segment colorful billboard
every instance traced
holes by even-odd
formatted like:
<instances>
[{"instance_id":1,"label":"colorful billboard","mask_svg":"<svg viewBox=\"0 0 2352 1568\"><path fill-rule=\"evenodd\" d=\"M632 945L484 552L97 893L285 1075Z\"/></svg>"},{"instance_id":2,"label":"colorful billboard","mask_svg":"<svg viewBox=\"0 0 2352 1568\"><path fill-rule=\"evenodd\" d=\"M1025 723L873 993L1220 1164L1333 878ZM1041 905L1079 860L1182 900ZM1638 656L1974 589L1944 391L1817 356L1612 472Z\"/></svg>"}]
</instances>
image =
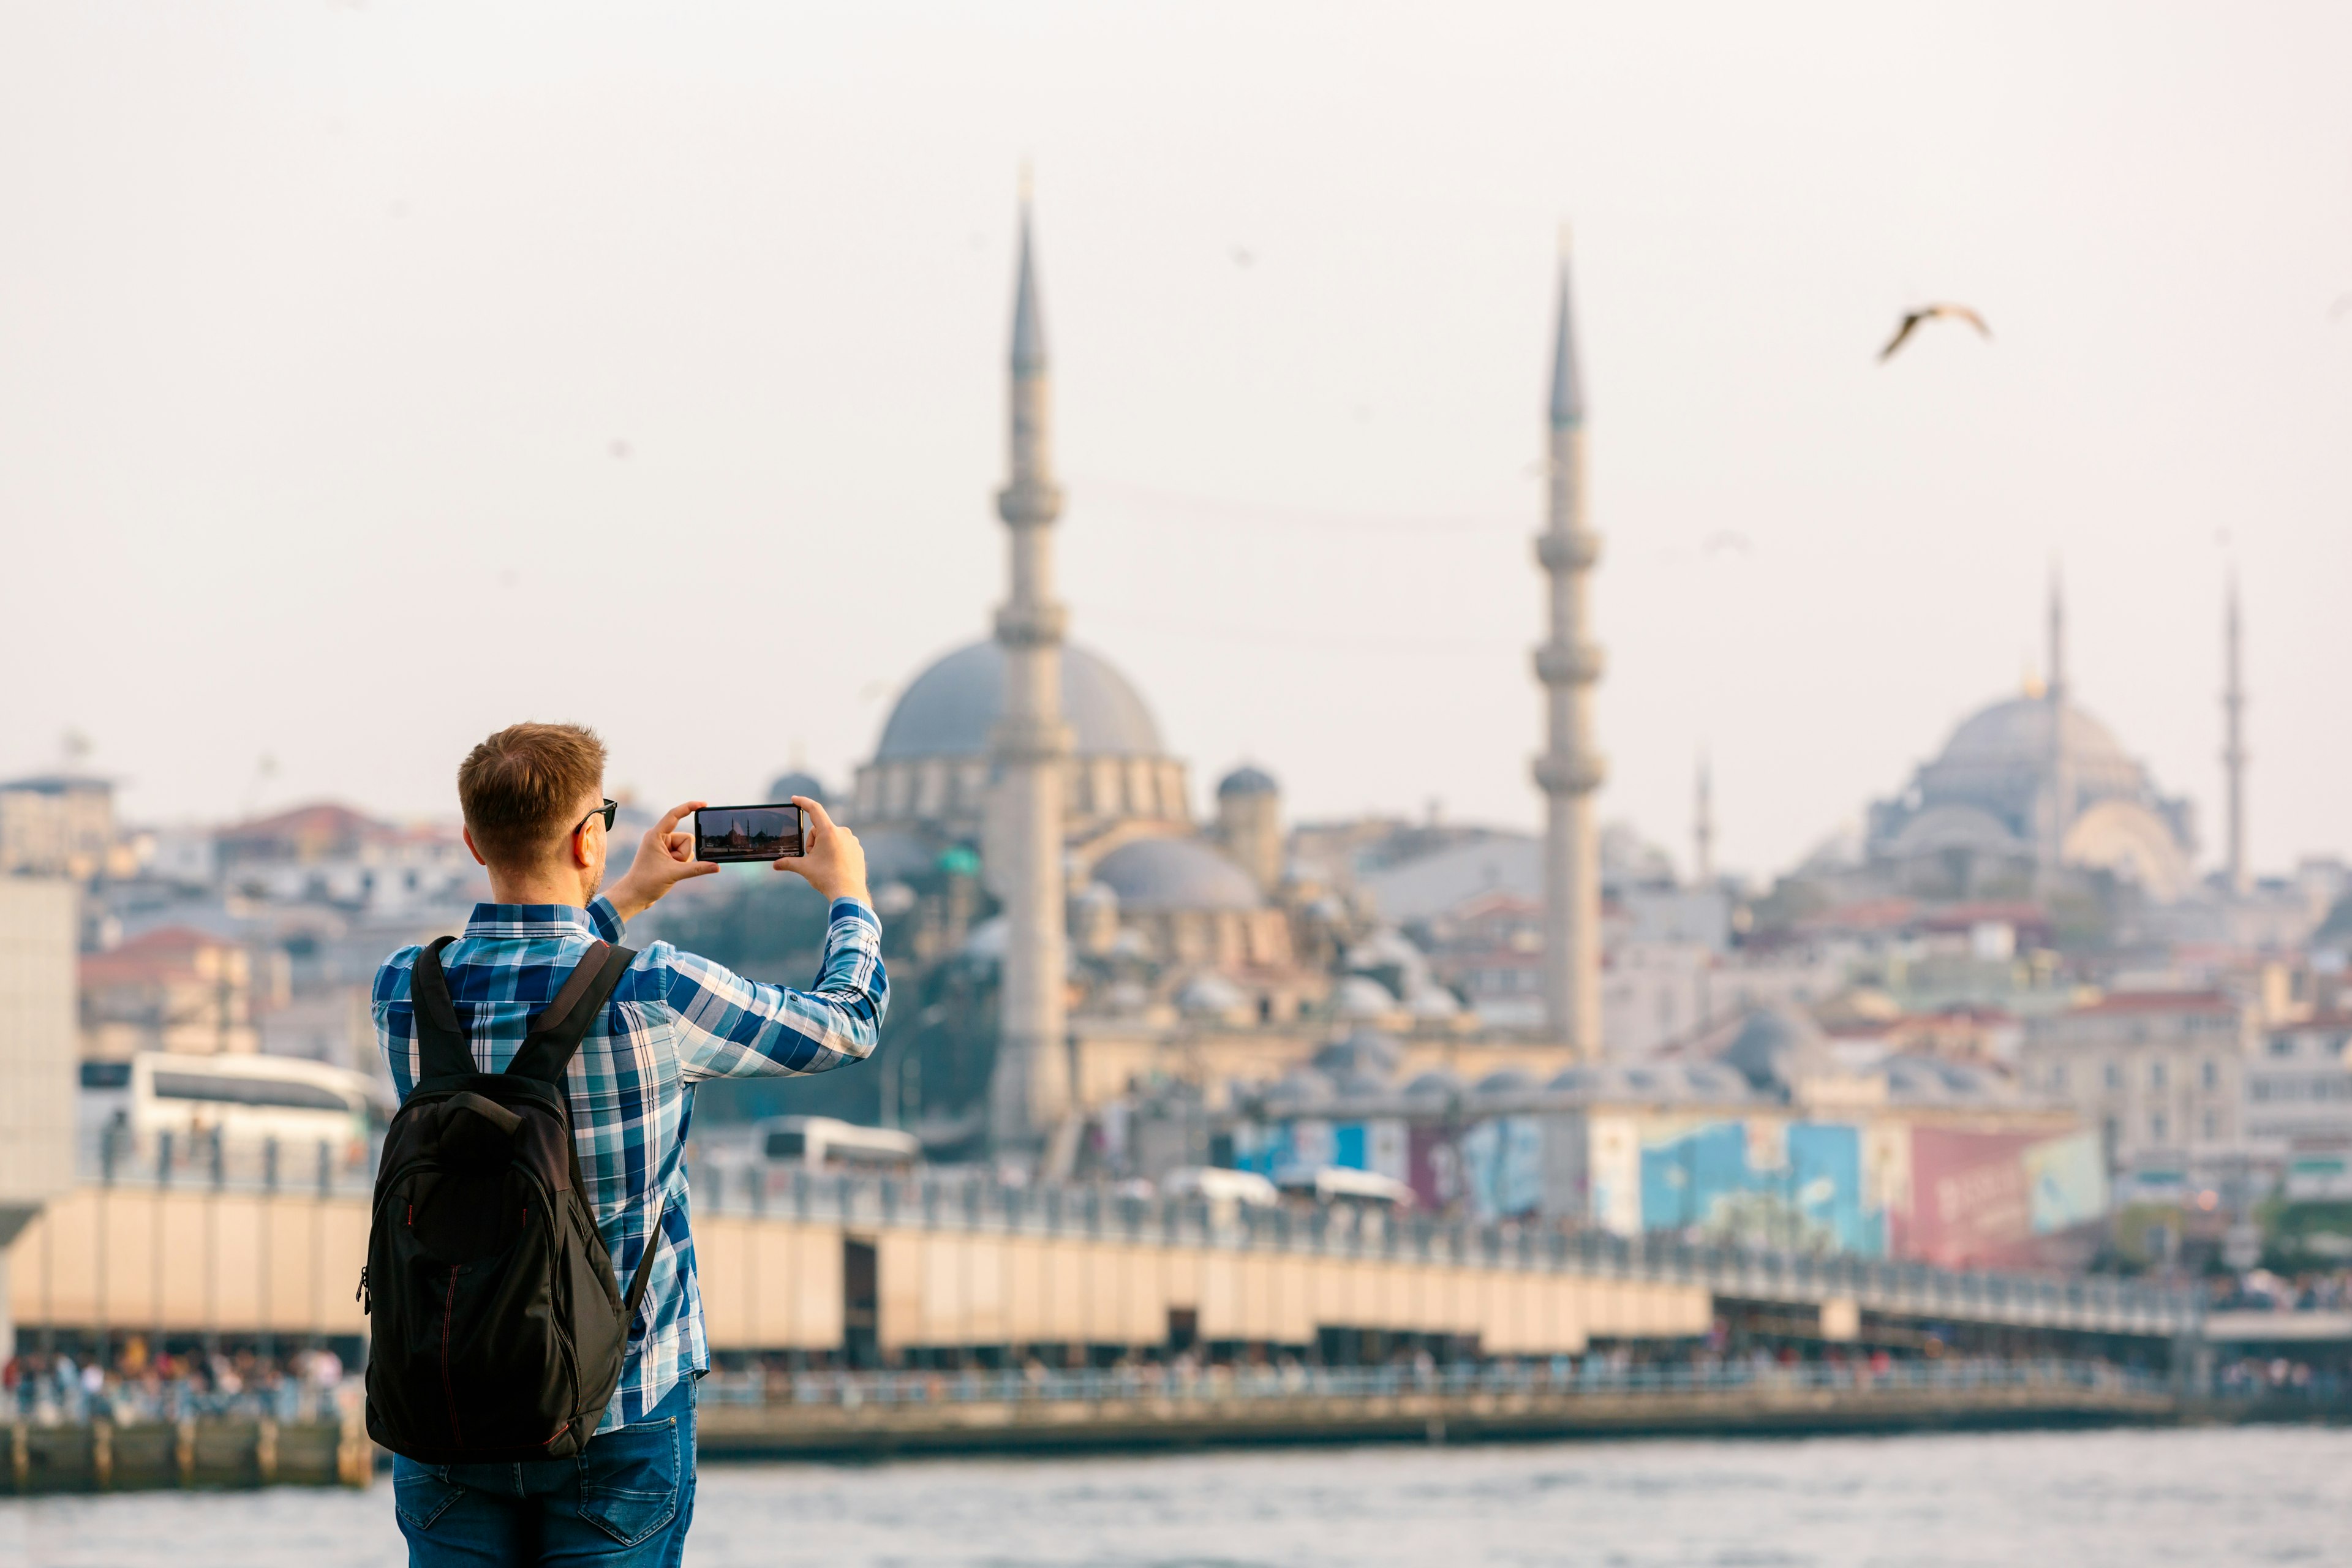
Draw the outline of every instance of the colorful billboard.
<instances>
[{"instance_id":1,"label":"colorful billboard","mask_svg":"<svg viewBox=\"0 0 2352 1568\"><path fill-rule=\"evenodd\" d=\"M1892 1233L1896 1255L1947 1267L2021 1267L2053 1262L2067 1249L2063 1237L2103 1218L2109 1197L2097 1137L2088 1131L2059 1135L1916 1127L1911 1131L1908 1202L1895 1205Z\"/></svg>"},{"instance_id":2,"label":"colorful billboard","mask_svg":"<svg viewBox=\"0 0 2352 1568\"><path fill-rule=\"evenodd\" d=\"M1469 1121L1301 1119L1235 1129L1236 1164L1269 1175L1325 1165L1366 1170L1407 1183L1423 1212L1476 1219L1559 1218L1629 1237L1657 1232L1759 1247L1913 1258L1954 1267L2011 1267L2066 1263L2084 1230L2105 1215L2109 1195L2095 1134L1991 1131L1916 1125L1897 1116L1818 1122L1777 1114L1718 1117L1633 1110L1501 1116Z\"/></svg>"},{"instance_id":3,"label":"colorful billboard","mask_svg":"<svg viewBox=\"0 0 2352 1568\"><path fill-rule=\"evenodd\" d=\"M1865 1203L1860 1129L1849 1124L1781 1121L1759 1118L1680 1125L1654 1124L1643 1130L1640 1155L1640 1229L1679 1233L1710 1240L1806 1251L1883 1255L1886 1237L1883 1213Z\"/></svg>"}]
</instances>

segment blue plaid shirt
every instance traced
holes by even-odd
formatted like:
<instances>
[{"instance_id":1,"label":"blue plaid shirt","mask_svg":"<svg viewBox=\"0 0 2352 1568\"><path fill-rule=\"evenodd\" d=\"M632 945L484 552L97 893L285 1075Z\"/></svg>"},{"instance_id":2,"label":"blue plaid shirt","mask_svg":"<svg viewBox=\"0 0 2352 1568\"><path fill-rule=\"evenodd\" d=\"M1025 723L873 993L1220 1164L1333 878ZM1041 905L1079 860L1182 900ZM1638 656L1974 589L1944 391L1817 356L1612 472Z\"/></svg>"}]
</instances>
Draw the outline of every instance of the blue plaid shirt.
<instances>
[{"instance_id":1,"label":"blue plaid shirt","mask_svg":"<svg viewBox=\"0 0 2352 1568\"><path fill-rule=\"evenodd\" d=\"M877 916L865 904L845 898L833 901L818 979L807 993L749 981L715 963L656 941L638 954L569 1066L571 1114L583 1184L620 1282L630 1280L658 1215L659 1232L646 1295L631 1331L619 1387L598 1431L638 1421L685 1378L709 1370L709 1348L696 1272L683 1154L696 1083L707 1079L814 1073L866 1058L873 1051L888 997ZM550 1000L595 939L619 943L625 925L609 901L600 896L590 906L477 904L462 936L441 953L458 1021L483 1071L502 1071L520 1047L531 1016ZM422 1074L409 989L415 946L394 952L376 973L373 1007L380 1044L404 1100Z\"/></svg>"}]
</instances>

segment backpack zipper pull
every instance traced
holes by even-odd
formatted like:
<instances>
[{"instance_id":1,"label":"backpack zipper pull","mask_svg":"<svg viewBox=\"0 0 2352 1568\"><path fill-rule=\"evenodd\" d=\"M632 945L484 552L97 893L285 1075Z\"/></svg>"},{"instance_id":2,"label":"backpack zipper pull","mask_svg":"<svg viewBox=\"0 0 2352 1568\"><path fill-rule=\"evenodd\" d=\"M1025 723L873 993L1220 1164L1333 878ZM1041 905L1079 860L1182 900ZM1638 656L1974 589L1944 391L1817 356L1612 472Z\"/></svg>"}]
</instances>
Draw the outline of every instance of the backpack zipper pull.
<instances>
[{"instance_id":1,"label":"backpack zipper pull","mask_svg":"<svg viewBox=\"0 0 2352 1568\"><path fill-rule=\"evenodd\" d=\"M372 1315L372 1297L369 1291L369 1273L368 1267L363 1265L360 1274L359 1285L354 1295L354 1300L362 1304L363 1315Z\"/></svg>"}]
</instances>

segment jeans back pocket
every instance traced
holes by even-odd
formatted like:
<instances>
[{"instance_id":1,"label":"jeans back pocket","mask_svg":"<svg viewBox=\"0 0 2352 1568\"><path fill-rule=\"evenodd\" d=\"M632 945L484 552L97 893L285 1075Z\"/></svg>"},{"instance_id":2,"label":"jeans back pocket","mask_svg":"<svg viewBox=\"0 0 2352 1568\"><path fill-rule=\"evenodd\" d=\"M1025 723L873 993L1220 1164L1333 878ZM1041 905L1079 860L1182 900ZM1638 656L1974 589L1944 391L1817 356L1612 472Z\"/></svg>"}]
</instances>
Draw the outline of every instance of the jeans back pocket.
<instances>
[{"instance_id":1,"label":"jeans back pocket","mask_svg":"<svg viewBox=\"0 0 2352 1568\"><path fill-rule=\"evenodd\" d=\"M669 1522L677 1510L682 1474L677 1420L673 1417L624 1427L593 1437L578 1456L580 1473L580 1517L624 1546L635 1545Z\"/></svg>"}]
</instances>

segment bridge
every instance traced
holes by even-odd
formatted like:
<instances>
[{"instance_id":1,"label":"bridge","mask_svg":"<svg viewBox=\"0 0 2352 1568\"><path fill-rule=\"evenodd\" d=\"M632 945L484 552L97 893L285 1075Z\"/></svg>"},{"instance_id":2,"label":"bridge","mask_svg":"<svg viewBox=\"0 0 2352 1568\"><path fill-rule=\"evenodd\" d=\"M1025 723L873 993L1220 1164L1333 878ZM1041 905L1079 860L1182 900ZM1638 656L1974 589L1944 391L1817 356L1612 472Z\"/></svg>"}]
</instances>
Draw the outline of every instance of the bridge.
<instances>
[{"instance_id":1,"label":"bridge","mask_svg":"<svg viewBox=\"0 0 2352 1568\"><path fill-rule=\"evenodd\" d=\"M1798 1338L1983 1349L2158 1364L2202 1331L2203 1305L2195 1293L2107 1279L2053 1278L1570 1231L1532 1224L1478 1225L1351 1209L1217 1209L1200 1201L1127 1197L1098 1187L1020 1187L954 1173L860 1179L760 1164L703 1165L695 1170L695 1226L711 1343L720 1352L824 1354L858 1364L940 1362L993 1348L1051 1346L1068 1353L1205 1345L1335 1348L1334 1335L1444 1341L1451 1359L1582 1354L1593 1344L1695 1339L1727 1313ZM8 1257L15 1317L29 1345L47 1334L354 1338L366 1331L352 1292L365 1246L370 1165L334 1151L278 1151L174 1165L166 1148L133 1159L86 1146L79 1183L18 1236Z\"/></svg>"}]
</instances>

